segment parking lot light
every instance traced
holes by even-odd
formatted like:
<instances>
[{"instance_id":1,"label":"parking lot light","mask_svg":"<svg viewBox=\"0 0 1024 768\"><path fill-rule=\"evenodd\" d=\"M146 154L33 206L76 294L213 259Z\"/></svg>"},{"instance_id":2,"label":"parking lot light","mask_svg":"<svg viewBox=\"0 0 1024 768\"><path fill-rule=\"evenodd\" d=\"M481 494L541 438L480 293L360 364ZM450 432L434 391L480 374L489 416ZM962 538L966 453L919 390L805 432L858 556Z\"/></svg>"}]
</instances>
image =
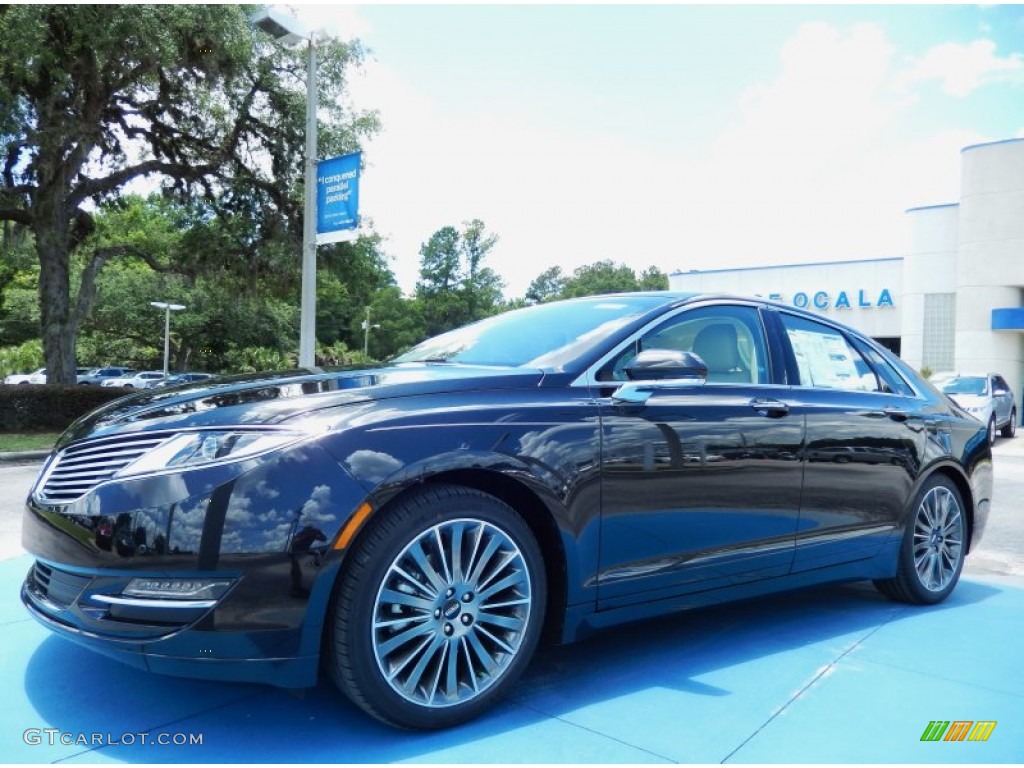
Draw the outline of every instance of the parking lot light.
<instances>
[{"instance_id":1,"label":"parking lot light","mask_svg":"<svg viewBox=\"0 0 1024 768\"><path fill-rule=\"evenodd\" d=\"M165 378L168 374L169 366L169 321L171 311L177 311L186 309L185 305L176 304L164 302L156 302L154 301L149 303L156 308L165 309L164 351L163 366L163 371Z\"/></svg>"},{"instance_id":2,"label":"parking lot light","mask_svg":"<svg viewBox=\"0 0 1024 768\"><path fill-rule=\"evenodd\" d=\"M251 24L285 45L292 45L307 40L307 74L306 147L304 167L305 188L301 281L300 320L300 336L298 362L299 367L313 367L315 363L316 313L316 195L317 131L317 44L330 38L323 30L307 31L299 21L293 17L268 8L251 16Z\"/></svg>"}]
</instances>

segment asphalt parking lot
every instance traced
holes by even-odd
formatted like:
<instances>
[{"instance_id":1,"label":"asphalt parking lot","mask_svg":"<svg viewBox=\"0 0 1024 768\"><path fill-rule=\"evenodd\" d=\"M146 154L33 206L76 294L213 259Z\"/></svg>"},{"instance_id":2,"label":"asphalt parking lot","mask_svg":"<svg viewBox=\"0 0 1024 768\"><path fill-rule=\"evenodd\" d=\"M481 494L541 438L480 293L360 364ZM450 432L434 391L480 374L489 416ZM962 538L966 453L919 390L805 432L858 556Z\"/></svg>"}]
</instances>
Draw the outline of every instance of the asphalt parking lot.
<instances>
[{"instance_id":1,"label":"asphalt parking lot","mask_svg":"<svg viewBox=\"0 0 1024 768\"><path fill-rule=\"evenodd\" d=\"M887 602L869 584L846 585L693 612L610 631L578 645L543 651L506 703L476 722L441 733L401 733L375 723L335 693L328 682L300 695L265 687L166 678L132 669L51 635L27 616L16 595L31 561L17 541L21 505L35 468L0 465L0 683L7 699L0 715L4 762L755 762L1024 763L1024 670L1018 650L1024 631L1024 515L1018 505L1024 491L1024 438L997 444L995 505L984 543L970 558L962 582L946 604L918 609ZM921 741L931 721L995 721L988 741ZM187 740L201 734L202 745L143 743Z\"/></svg>"}]
</instances>

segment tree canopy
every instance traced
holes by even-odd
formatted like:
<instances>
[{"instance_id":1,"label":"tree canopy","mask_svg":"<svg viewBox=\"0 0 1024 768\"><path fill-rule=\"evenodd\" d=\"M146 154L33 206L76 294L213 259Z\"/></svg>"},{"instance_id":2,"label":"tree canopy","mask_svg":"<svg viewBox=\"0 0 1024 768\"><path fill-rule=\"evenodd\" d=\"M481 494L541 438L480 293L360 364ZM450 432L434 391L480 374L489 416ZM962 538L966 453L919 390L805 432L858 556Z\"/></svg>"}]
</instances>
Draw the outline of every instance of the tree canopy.
<instances>
[{"instance_id":1,"label":"tree canopy","mask_svg":"<svg viewBox=\"0 0 1024 768\"><path fill-rule=\"evenodd\" d=\"M149 301L170 299L189 308L172 319L171 358L173 368L248 369L290 365L298 334L299 258L302 228L306 74L305 51L281 46L248 24L253 6L189 5L0 5L0 346L5 366L46 365L50 383L71 383L78 362L153 365L162 353L162 319ZM667 288L667 277L654 266L637 275L631 268L605 259L565 275L557 265L536 277L523 300L504 301L502 280L486 262L498 239L478 218L435 231L420 247L420 277L413 297L405 297L396 284L382 242L368 224L359 240L318 248L317 356L324 361L348 361L366 344L371 357L386 358L429 336L522 304L597 293ZM353 151L378 129L376 114L353 111L344 100L347 74L363 60L359 43L319 43L319 153L325 157Z\"/></svg>"},{"instance_id":2,"label":"tree canopy","mask_svg":"<svg viewBox=\"0 0 1024 768\"><path fill-rule=\"evenodd\" d=\"M476 219L464 223L461 231L450 225L437 230L421 247L420 278L416 290L416 298L421 308L426 335L431 336L493 314L501 309L503 281L491 268L482 264L499 238L487 233L483 221Z\"/></svg>"},{"instance_id":3,"label":"tree canopy","mask_svg":"<svg viewBox=\"0 0 1024 768\"><path fill-rule=\"evenodd\" d=\"M559 266L550 267L532 281L525 295L526 300L532 303L540 303L560 299L600 294L654 290L667 290L669 286L667 275L655 266L648 267L638 276L631 267L606 259L576 268L571 276L566 276Z\"/></svg>"},{"instance_id":4,"label":"tree canopy","mask_svg":"<svg viewBox=\"0 0 1024 768\"><path fill-rule=\"evenodd\" d=\"M301 234L305 67L302 53L276 44L247 23L252 7L207 5L10 5L0 7L0 141L3 145L0 219L31 232L39 264L41 332L50 382L73 382L76 338L91 309L100 272L108 261L130 254L159 263L159 254L140 252L137 243L113 241L97 232L96 207L115 198L128 183L146 176L158 179L167 195L198 206L197 216L230 220L219 242L232 247L227 254L209 252L201 258L252 259L256 273L297 247ZM359 46L332 42L319 45L320 149L326 156L352 150L378 126L374 114L350 114L341 104L346 70L361 60ZM72 261L75 254L88 254L78 271Z\"/></svg>"}]
</instances>

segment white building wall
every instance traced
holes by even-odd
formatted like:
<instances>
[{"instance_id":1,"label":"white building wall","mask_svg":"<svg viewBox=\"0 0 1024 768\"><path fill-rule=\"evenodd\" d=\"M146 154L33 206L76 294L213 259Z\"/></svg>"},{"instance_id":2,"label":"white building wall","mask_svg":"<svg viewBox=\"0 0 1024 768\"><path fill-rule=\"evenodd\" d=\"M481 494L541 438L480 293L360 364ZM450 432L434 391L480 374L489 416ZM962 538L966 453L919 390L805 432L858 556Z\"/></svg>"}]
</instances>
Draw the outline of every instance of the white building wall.
<instances>
[{"instance_id":1,"label":"white building wall","mask_svg":"<svg viewBox=\"0 0 1024 768\"><path fill-rule=\"evenodd\" d=\"M1024 335L1019 331L991 331L992 309L1022 306L1022 288L1024 284L1024 139L966 147L962 154L961 200L959 210L959 242L956 273L957 308L956 361L960 371L998 372L1004 375L1020 403L1024 381Z\"/></svg>"},{"instance_id":2,"label":"white building wall","mask_svg":"<svg viewBox=\"0 0 1024 768\"><path fill-rule=\"evenodd\" d=\"M903 270L901 258L830 262L741 269L677 272L669 276L670 290L735 294L773 299L800 307L806 299L804 308L843 322L872 337L900 337L902 330L902 298ZM850 307L836 307L844 294ZM893 305L885 303L882 291L886 291ZM827 305L824 309L815 306L815 299Z\"/></svg>"},{"instance_id":3,"label":"white building wall","mask_svg":"<svg viewBox=\"0 0 1024 768\"><path fill-rule=\"evenodd\" d=\"M907 213L910 221L909 251L904 258L902 279L903 293L902 302L901 357L914 368L920 369L923 365L925 294L952 293L956 291L956 271L959 237L959 206L954 204L910 209Z\"/></svg>"},{"instance_id":4,"label":"white building wall","mask_svg":"<svg viewBox=\"0 0 1024 768\"><path fill-rule=\"evenodd\" d=\"M673 273L669 278L671 290L717 292L772 298L836 318L873 337L901 337L901 356L915 368L923 367L927 295L954 294L953 362L957 372L1000 372L1012 387L1019 403L1024 409L1024 329L992 330L992 310L1024 307L1024 138L964 148L962 155L961 202L909 210L910 248L904 258L822 263ZM894 306L878 306L882 290L887 290ZM850 308L836 308L839 292L845 292ZM938 351L947 348L937 342L949 333L948 327L935 337ZM814 307L814 298L822 297L826 307ZM936 300L936 318L943 316Z\"/></svg>"}]
</instances>

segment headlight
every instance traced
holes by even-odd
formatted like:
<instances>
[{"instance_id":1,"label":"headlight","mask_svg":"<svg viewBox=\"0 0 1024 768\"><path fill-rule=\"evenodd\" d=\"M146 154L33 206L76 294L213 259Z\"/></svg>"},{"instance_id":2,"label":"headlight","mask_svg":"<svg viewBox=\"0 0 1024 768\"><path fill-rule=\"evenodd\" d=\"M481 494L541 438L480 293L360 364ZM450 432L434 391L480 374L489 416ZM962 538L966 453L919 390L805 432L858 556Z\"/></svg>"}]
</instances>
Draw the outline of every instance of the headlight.
<instances>
[{"instance_id":1,"label":"headlight","mask_svg":"<svg viewBox=\"0 0 1024 768\"><path fill-rule=\"evenodd\" d=\"M237 461L257 456L297 442L308 435L300 432L276 430L272 431L233 431L226 430L183 433L173 436L150 450L118 472L116 476L120 477L148 473L166 469L181 469L228 461Z\"/></svg>"}]
</instances>

